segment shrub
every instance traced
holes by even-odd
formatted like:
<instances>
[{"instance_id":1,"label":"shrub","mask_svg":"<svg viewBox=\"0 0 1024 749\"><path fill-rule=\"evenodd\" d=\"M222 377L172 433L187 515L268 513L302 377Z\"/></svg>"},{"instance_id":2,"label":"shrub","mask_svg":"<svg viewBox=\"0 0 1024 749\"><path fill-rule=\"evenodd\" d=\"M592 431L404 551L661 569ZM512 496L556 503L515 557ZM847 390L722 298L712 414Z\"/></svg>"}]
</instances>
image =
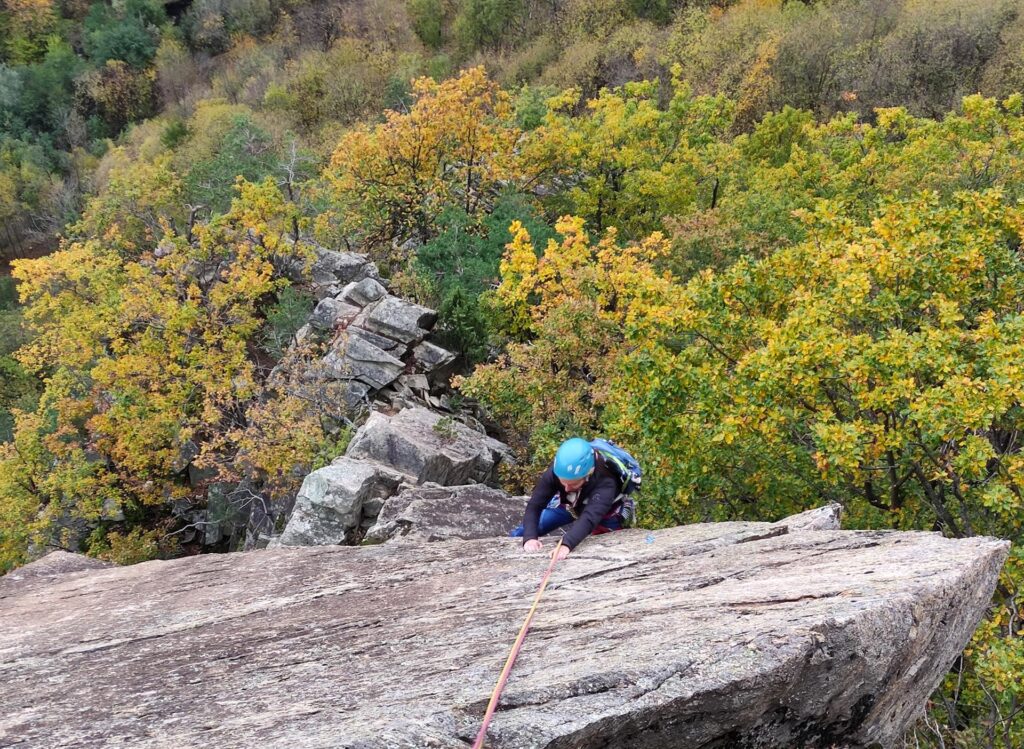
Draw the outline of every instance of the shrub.
<instances>
[{"instance_id":1,"label":"shrub","mask_svg":"<svg viewBox=\"0 0 1024 749\"><path fill-rule=\"evenodd\" d=\"M443 33L444 13L444 8L441 0L409 0L409 12L413 29L420 40L429 47L436 49L440 47L444 41Z\"/></svg>"},{"instance_id":2,"label":"shrub","mask_svg":"<svg viewBox=\"0 0 1024 749\"><path fill-rule=\"evenodd\" d=\"M155 0L127 0L118 9L103 2L94 4L84 22L84 44L86 52L92 61L101 65L110 60L120 60L136 68L145 67L153 60L160 38L159 29L168 22L163 5Z\"/></svg>"},{"instance_id":3,"label":"shrub","mask_svg":"<svg viewBox=\"0 0 1024 749\"><path fill-rule=\"evenodd\" d=\"M295 334L306 322L313 308L313 299L309 294L292 286L286 286L278 295L277 301L267 310L266 319L261 338L263 348L277 361L281 359L291 343Z\"/></svg>"}]
</instances>

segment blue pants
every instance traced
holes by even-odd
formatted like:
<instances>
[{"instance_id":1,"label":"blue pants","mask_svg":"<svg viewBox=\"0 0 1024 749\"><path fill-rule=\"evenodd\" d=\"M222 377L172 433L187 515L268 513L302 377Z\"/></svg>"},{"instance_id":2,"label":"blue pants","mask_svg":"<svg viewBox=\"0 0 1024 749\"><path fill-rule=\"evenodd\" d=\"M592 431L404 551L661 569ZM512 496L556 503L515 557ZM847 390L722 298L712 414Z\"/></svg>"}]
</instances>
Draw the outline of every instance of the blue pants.
<instances>
[{"instance_id":1,"label":"blue pants","mask_svg":"<svg viewBox=\"0 0 1024 749\"><path fill-rule=\"evenodd\" d=\"M546 535L559 528L572 523L575 519L569 511L559 506L556 498L548 507L542 510L538 524L538 535ZM591 534L594 535L621 529L621 519L617 516L610 518L604 518ZM525 527L521 524L510 532L510 537L523 537Z\"/></svg>"}]
</instances>

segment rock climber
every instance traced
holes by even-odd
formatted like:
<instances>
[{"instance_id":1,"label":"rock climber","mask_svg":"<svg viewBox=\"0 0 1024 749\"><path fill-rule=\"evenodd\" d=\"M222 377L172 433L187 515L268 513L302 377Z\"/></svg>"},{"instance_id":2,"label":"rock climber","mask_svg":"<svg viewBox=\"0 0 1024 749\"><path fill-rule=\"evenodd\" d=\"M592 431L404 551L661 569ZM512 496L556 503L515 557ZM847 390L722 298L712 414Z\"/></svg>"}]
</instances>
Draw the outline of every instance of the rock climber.
<instances>
[{"instance_id":1,"label":"rock climber","mask_svg":"<svg viewBox=\"0 0 1024 749\"><path fill-rule=\"evenodd\" d=\"M538 537L568 525L556 553L558 561L563 559L588 536L619 530L623 527L622 508L622 480L603 455L584 439L575 437L564 441L557 451L553 462L537 480L524 514L523 523L511 532L511 537L523 537L523 550L528 553L541 551L542 545Z\"/></svg>"}]
</instances>

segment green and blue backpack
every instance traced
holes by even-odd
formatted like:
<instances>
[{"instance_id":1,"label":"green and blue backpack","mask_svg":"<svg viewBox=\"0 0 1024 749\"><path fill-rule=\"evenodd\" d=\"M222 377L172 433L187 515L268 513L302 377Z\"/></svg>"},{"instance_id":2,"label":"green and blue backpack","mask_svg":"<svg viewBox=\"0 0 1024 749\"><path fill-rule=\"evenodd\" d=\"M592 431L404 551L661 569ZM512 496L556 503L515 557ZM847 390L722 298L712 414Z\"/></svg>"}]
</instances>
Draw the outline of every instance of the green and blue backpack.
<instances>
[{"instance_id":1,"label":"green and blue backpack","mask_svg":"<svg viewBox=\"0 0 1024 749\"><path fill-rule=\"evenodd\" d=\"M618 499L622 504L621 514L624 526L631 526L635 523L636 511L636 502L632 495L640 488L642 481L642 470L638 461L627 451L610 440L597 438L590 441L590 445L601 454L609 468L616 473L621 483L621 489Z\"/></svg>"}]
</instances>

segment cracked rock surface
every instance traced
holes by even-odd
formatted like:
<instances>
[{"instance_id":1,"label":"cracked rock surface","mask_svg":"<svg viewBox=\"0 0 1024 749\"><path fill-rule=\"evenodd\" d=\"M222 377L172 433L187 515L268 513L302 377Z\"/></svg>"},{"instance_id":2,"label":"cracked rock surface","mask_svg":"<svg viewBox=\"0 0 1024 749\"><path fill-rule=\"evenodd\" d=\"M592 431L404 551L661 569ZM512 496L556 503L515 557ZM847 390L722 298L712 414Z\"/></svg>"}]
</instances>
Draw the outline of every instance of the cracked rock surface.
<instances>
[{"instance_id":1,"label":"cracked rock surface","mask_svg":"<svg viewBox=\"0 0 1024 749\"><path fill-rule=\"evenodd\" d=\"M546 555L525 555L514 538L422 544L288 548L23 577L0 588L0 744L22 747L134 747L465 748L472 743L494 684L546 567ZM890 745L923 704L982 616L1008 548L1006 542L983 538L956 541L925 533L792 530L784 524L727 523L679 527L651 533L639 529L590 538L556 567L485 744L494 749L695 749Z\"/></svg>"}]
</instances>

